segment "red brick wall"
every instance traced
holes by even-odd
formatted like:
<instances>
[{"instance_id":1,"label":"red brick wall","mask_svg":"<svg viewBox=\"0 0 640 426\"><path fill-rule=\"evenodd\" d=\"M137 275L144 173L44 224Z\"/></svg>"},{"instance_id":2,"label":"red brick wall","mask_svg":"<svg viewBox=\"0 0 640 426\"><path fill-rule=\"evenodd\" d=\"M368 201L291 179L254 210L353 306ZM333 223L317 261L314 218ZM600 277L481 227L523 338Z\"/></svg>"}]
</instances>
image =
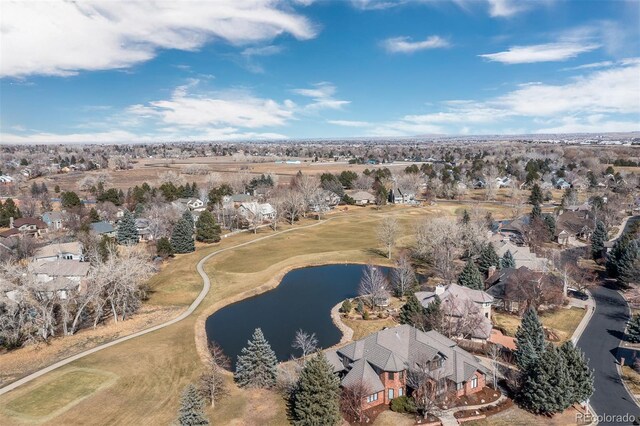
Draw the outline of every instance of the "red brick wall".
<instances>
[{"instance_id":1,"label":"red brick wall","mask_svg":"<svg viewBox=\"0 0 640 426\"><path fill-rule=\"evenodd\" d=\"M376 406L381 405L385 403L384 392L385 391L380 391L382 392L378 392L378 400L368 403L366 397L364 398L362 403L363 409L367 409Z\"/></svg>"},{"instance_id":2,"label":"red brick wall","mask_svg":"<svg viewBox=\"0 0 640 426\"><path fill-rule=\"evenodd\" d=\"M400 372L394 372L394 378L389 380L388 376L388 372L383 372L380 376L381 381L385 387L384 396L385 403L390 403L390 401L388 393L388 389L393 389L394 393L393 398L399 397L399 389L402 388L404 396L406 393L406 372L403 372L403 379L400 378Z\"/></svg>"},{"instance_id":3,"label":"red brick wall","mask_svg":"<svg viewBox=\"0 0 640 426\"><path fill-rule=\"evenodd\" d=\"M471 379L465 383L464 388L464 393L465 395L469 395L478 392L485 387L485 376L482 374L476 371L475 376L478 377L478 385L474 388L471 387Z\"/></svg>"}]
</instances>

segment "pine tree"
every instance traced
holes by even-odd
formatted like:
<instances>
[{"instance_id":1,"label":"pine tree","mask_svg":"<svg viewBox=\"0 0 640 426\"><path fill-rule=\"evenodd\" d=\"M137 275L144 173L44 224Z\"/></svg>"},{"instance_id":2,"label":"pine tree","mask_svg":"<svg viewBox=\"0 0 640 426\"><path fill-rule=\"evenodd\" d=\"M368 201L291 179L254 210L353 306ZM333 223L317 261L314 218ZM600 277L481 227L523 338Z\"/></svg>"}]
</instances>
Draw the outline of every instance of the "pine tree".
<instances>
[{"instance_id":1,"label":"pine tree","mask_svg":"<svg viewBox=\"0 0 640 426\"><path fill-rule=\"evenodd\" d=\"M293 425L336 425L341 423L342 419L340 412L340 383L338 377L333 373L333 369L323 352L319 352L307 361L300 375L293 398Z\"/></svg>"},{"instance_id":2,"label":"pine tree","mask_svg":"<svg viewBox=\"0 0 640 426\"><path fill-rule=\"evenodd\" d=\"M257 388L269 388L275 386L277 375L277 360L275 354L266 340L260 328L257 328L254 332L246 347L242 349L241 354L237 357L236 370L234 377L240 387Z\"/></svg>"},{"instance_id":3,"label":"pine tree","mask_svg":"<svg viewBox=\"0 0 640 426\"><path fill-rule=\"evenodd\" d=\"M568 371L565 359L554 345L550 344L549 345L527 371L525 381L520 393L520 398L524 406L536 414L551 414L563 411L572 404L571 395L571 381L568 375Z\"/></svg>"},{"instance_id":4,"label":"pine tree","mask_svg":"<svg viewBox=\"0 0 640 426\"><path fill-rule=\"evenodd\" d=\"M182 395L178 416L177 423L182 426L208 425L209 422L204 413L204 403L193 383L186 386L186 387Z\"/></svg>"},{"instance_id":5,"label":"pine tree","mask_svg":"<svg viewBox=\"0 0 640 426\"><path fill-rule=\"evenodd\" d=\"M424 310L424 330L427 331L434 330L439 332L443 332L444 318L444 314L442 310L442 303L440 298L436 295L433 300Z\"/></svg>"},{"instance_id":6,"label":"pine tree","mask_svg":"<svg viewBox=\"0 0 640 426\"><path fill-rule=\"evenodd\" d=\"M536 205L540 205L543 201L543 194L541 189L539 185L536 183L532 187L529 199L529 203L535 206Z\"/></svg>"},{"instance_id":7,"label":"pine tree","mask_svg":"<svg viewBox=\"0 0 640 426\"><path fill-rule=\"evenodd\" d=\"M591 237L591 251L593 259L599 259L602 255L604 247L604 244L607 239L607 231L605 226L602 221L598 221Z\"/></svg>"},{"instance_id":8,"label":"pine tree","mask_svg":"<svg viewBox=\"0 0 640 426\"><path fill-rule=\"evenodd\" d=\"M531 211L531 220L536 219L541 217L542 213L541 209L540 204L534 204Z\"/></svg>"},{"instance_id":9,"label":"pine tree","mask_svg":"<svg viewBox=\"0 0 640 426\"><path fill-rule=\"evenodd\" d=\"M510 250L507 250L504 254L500 261L501 267L502 268L516 268L516 263L514 258Z\"/></svg>"},{"instance_id":10,"label":"pine tree","mask_svg":"<svg viewBox=\"0 0 640 426\"><path fill-rule=\"evenodd\" d=\"M587 362L582 351L574 346L571 341L566 341L560 348L560 352L566 362L568 373L570 380L570 401L573 403L580 403L588 400L594 392L594 380L593 371L589 369Z\"/></svg>"},{"instance_id":11,"label":"pine tree","mask_svg":"<svg viewBox=\"0 0 640 426\"><path fill-rule=\"evenodd\" d=\"M401 324L408 324L419 329L423 329L424 325L424 309L414 293L411 293L408 297L406 303L402 306L400 310L399 317Z\"/></svg>"},{"instance_id":12,"label":"pine tree","mask_svg":"<svg viewBox=\"0 0 640 426\"><path fill-rule=\"evenodd\" d=\"M89 219L91 223L101 222L99 221L101 220L99 215L95 208L91 208L91 209L89 212Z\"/></svg>"},{"instance_id":13,"label":"pine tree","mask_svg":"<svg viewBox=\"0 0 640 426\"><path fill-rule=\"evenodd\" d=\"M220 226L216 222L214 217L212 213L205 209L200 215L196 223L196 239L201 242L208 243L212 243L220 241Z\"/></svg>"},{"instance_id":14,"label":"pine tree","mask_svg":"<svg viewBox=\"0 0 640 426\"><path fill-rule=\"evenodd\" d=\"M626 337L629 342L634 343L640 343L640 314L635 314L629 321L627 327Z\"/></svg>"},{"instance_id":15,"label":"pine tree","mask_svg":"<svg viewBox=\"0 0 640 426\"><path fill-rule=\"evenodd\" d=\"M173 230L171 238L171 245L175 253L181 254L195 251L195 243L193 237L193 227L183 218L178 221Z\"/></svg>"},{"instance_id":16,"label":"pine tree","mask_svg":"<svg viewBox=\"0 0 640 426\"><path fill-rule=\"evenodd\" d=\"M529 307L525 313L515 335L516 339L515 362L522 371L526 371L537 362L537 360L545 350L545 340L544 329L534 308Z\"/></svg>"},{"instance_id":17,"label":"pine tree","mask_svg":"<svg viewBox=\"0 0 640 426\"><path fill-rule=\"evenodd\" d=\"M618 260L617 266L618 274L618 283L624 286L628 286L640 282L640 240L631 240Z\"/></svg>"},{"instance_id":18,"label":"pine tree","mask_svg":"<svg viewBox=\"0 0 640 426\"><path fill-rule=\"evenodd\" d=\"M132 214L126 209L123 216L118 225L117 234L117 240L119 244L128 245L136 244L138 241L138 233L134 218Z\"/></svg>"},{"instance_id":19,"label":"pine tree","mask_svg":"<svg viewBox=\"0 0 640 426\"><path fill-rule=\"evenodd\" d=\"M192 231L193 230L195 226L195 222L194 221L193 216L190 211L191 210L186 210L182 215L182 219L186 220L191 227Z\"/></svg>"},{"instance_id":20,"label":"pine tree","mask_svg":"<svg viewBox=\"0 0 640 426\"><path fill-rule=\"evenodd\" d=\"M543 221L547 227L549 231L549 235L550 235L552 239L555 235L556 231L556 221L554 216L552 215L548 215L544 216Z\"/></svg>"},{"instance_id":21,"label":"pine tree","mask_svg":"<svg viewBox=\"0 0 640 426\"><path fill-rule=\"evenodd\" d=\"M156 245L156 249L157 255L163 258L171 257L174 255L173 248L170 241L167 237L162 237L158 239Z\"/></svg>"},{"instance_id":22,"label":"pine tree","mask_svg":"<svg viewBox=\"0 0 640 426\"><path fill-rule=\"evenodd\" d=\"M486 274L491 267L500 268L500 259L495 250L493 244L487 242L482 249L480 255L478 262L478 269L481 273Z\"/></svg>"},{"instance_id":23,"label":"pine tree","mask_svg":"<svg viewBox=\"0 0 640 426\"><path fill-rule=\"evenodd\" d=\"M484 287L484 281L482 276L480 272L470 257L462 271L458 277L457 282L459 285L468 287L474 289L482 290Z\"/></svg>"},{"instance_id":24,"label":"pine tree","mask_svg":"<svg viewBox=\"0 0 640 426\"><path fill-rule=\"evenodd\" d=\"M463 211L463 215L461 219L461 223L465 225L469 224L471 220L469 213L466 209Z\"/></svg>"},{"instance_id":25,"label":"pine tree","mask_svg":"<svg viewBox=\"0 0 640 426\"><path fill-rule=\"evenodd\" d=\"M618 267L621 259L626 251L631 240L628 234L624 234L616 240L610 252L607 257L606 267L608 275L612 278L617 278L619 274L619 269Z\"/></svg>"}]
</instances>

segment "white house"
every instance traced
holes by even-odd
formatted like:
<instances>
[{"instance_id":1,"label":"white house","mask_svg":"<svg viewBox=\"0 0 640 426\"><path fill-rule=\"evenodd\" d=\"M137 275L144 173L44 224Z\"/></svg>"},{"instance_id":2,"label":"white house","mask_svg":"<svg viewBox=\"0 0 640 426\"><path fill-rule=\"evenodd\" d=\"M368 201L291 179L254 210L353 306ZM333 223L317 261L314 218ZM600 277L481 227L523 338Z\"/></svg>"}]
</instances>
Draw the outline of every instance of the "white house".
<instances>
[{"instance_id":1,"label":"white house","mask_svg":"<svg viewBox=\"0 0 640 426\"><path fill-rule=\"evenodd\" d=\"M243 218L247 220L252 220L256 218L263 221L269 220L273 220L276 216L276 211L272 205L268 203L247 202L245 203L241 203L237 211L239 215Z\"/></svg>"},{"instance_id":2,"label":"white house","mask_svg":"<svg viewBox=\"0 0 640 426\"><path fill-rule=\"evenodd\" d=\"M205 203L201 200L192 196L191 198L180 198L173 202L174 205L181 206L188 209L192 211L201 211L205 209Z\"/></svg>"},{"instance_id":3,"label":"white house","mask_svg":"<svg viewBox=\"0 0 640 426\"><path fill-rule=\"evenodd\" d=\"M56 212L51 211L43 213L42 217L42 221L47 225L50 230L59 230L63 228L63 220L61 212Z\"/></svg>"}]
</instances>

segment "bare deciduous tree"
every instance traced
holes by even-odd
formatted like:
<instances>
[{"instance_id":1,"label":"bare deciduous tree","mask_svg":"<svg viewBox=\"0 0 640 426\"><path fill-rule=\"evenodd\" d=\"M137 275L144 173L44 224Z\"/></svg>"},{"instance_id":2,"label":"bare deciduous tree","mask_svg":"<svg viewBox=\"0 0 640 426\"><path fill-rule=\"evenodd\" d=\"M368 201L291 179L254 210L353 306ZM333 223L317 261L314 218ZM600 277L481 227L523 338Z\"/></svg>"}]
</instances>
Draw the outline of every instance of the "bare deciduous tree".
<instances>
[{"instance_id":1,"label":"bare deciduous tree","mask_svg":"<svg viewBox=\"0 0 640 426\"><path fill-rule=\"evenodd\" d=\"M455 278L455 268L454 261L458 256L460 245L460 226L453 220L449 218L428 218L419 223L416 228L416 255L431 262L436 273L441 278L447 283L451 283Z\"/></svg>"},{"instance_id":2,"label":"bare deciduous tree","mask_svg":"<svg viewBox=\"0 0 640 426\"><path fill-rule=\"evenodd\" d=\"M283 191L283 197L281 207L284 215L285 215L292 225L299 215L303 212L304 208L304 199L302 195L298 190L291 188Z\"/></svg>"},{"instance_id":3,"label":"bare deciduous tree","mask_svg":"<svg viewBox=\"0 0 640 426\"><path fill-rule=\"evenodd\" d=\"M395 267L392 271L392 284L395 295L401 298L405 296L408 292L416 283L416 277L415 272L411 264L410 256L405 252L400 255L400 256L395 263Z\"/></svg>"},{"instance_id":4,"label":"bare deciduous tree","mask_svg":"<svg viewBox=\"0 0 640 426\"><path fill-rule=\"evenodd\" d=\"M224 396L226 392L224 370L230 368L230 360L223 352L221 347L216 342L209 342L209 359L206 370L200 377L200 391L206 400L210 403L212 408L215 408L215 403Z\"/></svg>"},{"instance_id":5,"label":"bare deciduous tree","mask_svg":"<svg viewBox=\"0 0 640 426\"><path fill-rule=\"evenodd\" d=\"M300 329L296 333L292 346L293 348L301 351L301 358L304 363L309 355L313 354L318 348L318 341L314 333L310 334Z\"/></svg>"},{"instance_id":6,"label":"bare deciduous tree","mask_svg":"<svg viewBox=\"0 0 640 426\"><path fill-rule=\"evenodd\" d=\"M363 406L363 402L367 396L372 395L371 387L362 381L358 381L358 382L342 388L340 398L340 405L341 411L346 418L353 422L361 423L366 422L365 413Z\"/></svg>"},{"instance_id":7,"label":"bare deciduous tree","mask_svg":"<svg viewBox=\"0 0 640 426\"><path fill-rule=\"evenodd\" d=\"M391 216L386 216L381 222L378 227L377 231L377 235L378 239L387 249L388 254L388 258L391 259L392 249L395 245L398 234L400 230L400 226L398 221L395 217Z\"/></svg>"},{"instance_id":8,"label":"bare deciduous tree","mask_svg":"<svg viewBox=\"0 0 640 426\"><path fill-rule=\"evenodd\" d=\"M389 287L387 279L381 269L371 264L367 264L363 271L363 275L360 282L359 289L359 295L364 298L372 309L383 304L388 300L389 294Z\"/></svg>"}]
</instances>

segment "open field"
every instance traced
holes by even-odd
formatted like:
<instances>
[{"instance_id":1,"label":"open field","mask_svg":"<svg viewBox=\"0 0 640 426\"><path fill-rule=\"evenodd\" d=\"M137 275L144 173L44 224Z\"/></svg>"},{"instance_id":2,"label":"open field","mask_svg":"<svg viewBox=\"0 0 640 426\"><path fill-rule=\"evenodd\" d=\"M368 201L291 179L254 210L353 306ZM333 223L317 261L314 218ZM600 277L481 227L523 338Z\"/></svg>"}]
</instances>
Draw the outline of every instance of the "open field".
<instances>
[{"instance_id":1,"label":"open field","mask_svg":"<svg viewBox=\"0 0 640 426\"><path fill-rule=\"evenodd\" d=\"M184 386L197 378L202 365L195 344L196 324L202 324L210 313L231 302L276 285L286 270L311 264L354 261L365 262L374 259L381 264L386 261L378 253L374 229L375 223L387 214L396 215L405 224L428 214L451 214L457 206L420 208L355 209L347 213L336 213L337 217L314 228L302 229L270 238L242 248L242 257L231 251L212 258L205 267L212 280L212 289L194 315L174 325L123 343L86 357L56 371L60 374L79 368L87 368L111 374L116 378L112 386L97 391L51 419L41 422L47 424L142 424L167 424L174 420L180 394ZM172 262L151 281L153 292L148 304L186 304L194 299L201 287L195 269L196 260L213 251L269 234L269 230L262 230L255 236L249 233L239 235L212 246L201 248L195 253L179 257ZM220 423L226 423L239 416L237 424L262 424L255 417L259 405L269 401L268 407L281 407L269 412L281 420L284 413L284 402L273 392L255 398L252 394L237 391L232 387L232 397L223 400L211 415ZM0 424L15 424L20 422L6 410L7 405L45 387L52 374L47 374L3 396L0 402ZM404 226L405 243L410 243L410 227ZM349 235L350 245L345 246L341 240ZM71 392L67 387L61 387L59 393ZM268 260L257 262L268 252ZM238 406L247 407L238 412Z\"/></svg>"},{"instance_id":2,"label":"open field","mask_svg":"<svg viewBox=\"0 0 640 426\"><path fill-rule=\"evenodd\" d=\"M562 308L553 312L542 314L541 319L544 327L551 329L558 334L561 343L571 338L572 335L585 314L585 310L580 308L573 307L566 309ZM516 316L500 312L493 312L492 319L495 325L504 329L508 335L513 337L520 323L520 318Z\"/></svg>"}]
</instances>

